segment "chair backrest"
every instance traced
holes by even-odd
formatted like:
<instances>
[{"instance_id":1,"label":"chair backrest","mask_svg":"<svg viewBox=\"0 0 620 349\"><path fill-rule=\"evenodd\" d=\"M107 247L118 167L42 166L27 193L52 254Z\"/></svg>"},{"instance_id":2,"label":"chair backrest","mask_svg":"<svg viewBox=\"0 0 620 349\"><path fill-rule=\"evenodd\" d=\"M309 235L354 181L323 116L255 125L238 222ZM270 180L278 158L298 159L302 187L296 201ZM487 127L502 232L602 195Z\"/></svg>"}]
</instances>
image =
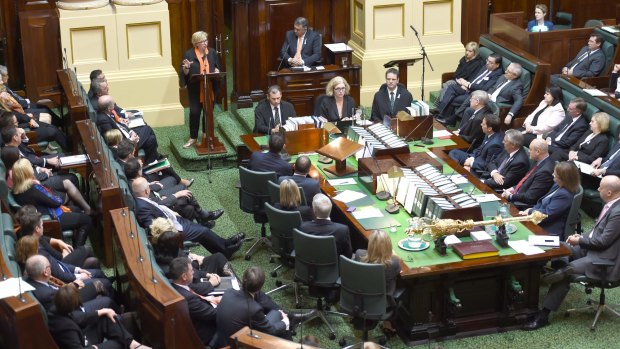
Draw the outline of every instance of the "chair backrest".
<instances>
[{"instance_id":1,"label":"chair backrest","mask_svg":"<svg viewBox=\"0 0 620 349\"><path fill-rule=\"evenodd\" d=\"M265 202L269 201L270 196L269 195L268 182L271 181L275 182L277 178L275 172L259 172L250 170L240 165L239 170L240 180L239 201L240 207L244 212L251 213L258 213L263 212Z\"/></svg>"},{"instance_id":2,"label":"chair backrest","mask_svg":"<svg viewBox=\"0 0 620 349\"><path fill-rule=\"evenodd\" d=\"M365 318L371 320L378 320L382 318L386 312L387 304L386 292L385 269L384 265L380 264L373 264L354 261L344 256L340 256L340 276L341 280L340 297L340 306L342 310L359 318Z\"/></svg>"},{"instance_id":3,"label":"chair backrest","mask_svg":"<svg viewBox=\"0 0 620 349\"><path fill-rule=\"evenodd\" d=\"M321 94L315 97L314 108L314 114L315 116L319 116L321 112L321 106L323 102L324 99L328 97L326 94Z\"/></svg>"},{"instance_id":4,"label":"chair backrest","mask_svg":"<svg viewBox=\"0 0 620 349\"><path fill-rule=\"evenodd\" d=\"M0 276L5 275L8 271L10 275L17 276L21 274L19 265L16 260L15 251L16 237L13 231L13 223L9 214L5 213L0 213L0 223L2 227L0 234L1 234L0 247L1 254L4 258L4 263L8 266L9 270L5 270L0 273Z\"/></svg>"},{"instance_id":5,"label":"chair backrest","mask_svg":"<svg viewBox=\"0 0 620 349\"><path fill-rule=\"evenodd\" d=\"M268 218L271 234L272 250L282 257L290 257L294 247L293 244L293 229L301 227L302 221L301 214L297 211L286 211L278 209L267 203L265 205L265 212Z\"/></svg>"},{"instance_id":6,"label":"chair backrest","mask_svg":"<svg viewBox=\"0 0 620 349\"><path fill-rule=\"evenodd\" d=\"M271 180L269 181L268 182L268 188L270 199L269 203L273 204L281 202L280 201L280 185Z\"/></svg>"},{"instance_id":7,"label":"chair backrest","mask_svg":"<svg viewBox=\"0 0 620 349\"><path fill-rule=\"evenodd\" d=\"M295 253L295 279L311 286L326 287L331 287L335 286L339 276L338 261L338 256L336 250L335 236L317 236L304 233L295 227L293 234Z\"/></svg>"},{"instance_id":8,"label":"chair backrest","mask_svg":"<svg viewBox=\"0 0 620 349\"><path fill-rule=\"evenodd\" d=\"M591 28L604 25L604 24L601 20L595 19L589 19L591 20L587 20L584 25L584 28Z\"/></svg>"},{"instance_id":9,"label":"chair backrest","mask_svg":"<svg viewBox=\"0 0 620 349\"><path fill-rule=\"evenodd\" d=\"M580 185L577 192L574 196L573 200L567 219L565 226L564 233L565 238L574 233L578 225L581 221L579 211L583 197L583 187Z\"/></svg>"}]
</instances>

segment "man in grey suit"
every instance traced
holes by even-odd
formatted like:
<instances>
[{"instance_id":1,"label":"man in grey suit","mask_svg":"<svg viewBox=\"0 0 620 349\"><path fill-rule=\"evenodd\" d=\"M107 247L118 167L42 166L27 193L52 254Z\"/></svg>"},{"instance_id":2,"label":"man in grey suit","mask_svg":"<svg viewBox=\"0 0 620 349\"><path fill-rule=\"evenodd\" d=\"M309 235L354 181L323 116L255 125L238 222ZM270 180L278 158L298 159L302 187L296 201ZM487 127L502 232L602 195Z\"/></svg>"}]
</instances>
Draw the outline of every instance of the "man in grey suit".
<instances>
[{"instance_id":1,"label":"man in grey suit","mask_svg":"<svg viewBox=\"0 0 620 349\"><path fill-rule=\"evenodd\" d=\"M587 45L580 50L576 57L563 67L562 74L573 76L580 79L584 77L594 77L600 75L605 65L606 58L601 49L603 42L603 37L597 34L592 34L589 39Z\"/></svg>"},{"instance_id":2,"label":"man in grey suit","mask_svg":"<svg viewBox=\"0 0 620 349\"><path fill-rule=\"evenodd\" d=\"M558 309L570 288L571 275L583 275L594 278L600 278L600 270L591 263L599 261L614 262L614 267L607 269L607 280L617 280L620 276L620 264L618 260L620 253L620 178L616 176L607 176L602 179L598 190L602 199L606 203L591 232L583 235L575 234L569 236L566 242L571 246L571 262L566 266L544 277L542 280L552 284L543 304L543 308L532 321L528 322L524 327L525 330L534 330L549 324L548 317L550 312Z\"/></svg>"}]
</instances>

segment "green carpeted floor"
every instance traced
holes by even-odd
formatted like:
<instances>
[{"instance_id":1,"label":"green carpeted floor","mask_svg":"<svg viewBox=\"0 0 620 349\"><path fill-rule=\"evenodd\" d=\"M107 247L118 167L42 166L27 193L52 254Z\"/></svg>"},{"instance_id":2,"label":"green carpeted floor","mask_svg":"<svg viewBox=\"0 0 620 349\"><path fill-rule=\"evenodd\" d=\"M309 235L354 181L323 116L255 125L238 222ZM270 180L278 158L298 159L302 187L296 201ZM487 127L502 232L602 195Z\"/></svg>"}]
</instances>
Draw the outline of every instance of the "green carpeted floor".
<instances>
[{"instance_id":1,"label":"green carpeted floor","mask_svg":"<svg viewBox=\"0 0 620 349\"><path fill-rule=\"evenodd\" d=\"M574 314L566 319L561 311L551 316L552 325L534 332L512 331L503 333L437 342L432 343L430 347L457 348L548 348L616 348L620 339L620 335L615 332L620 324L620 319L616 319L606 314L602 316L596 332L590 332L589 326L593 318L593 313ZM248 236L257 237L261 227L253 222L251 215L242 212L238 205L238 192L234 185L238 178L238 169L230 162L224 162L211 172L211 184L208 180L204 167L194 166L190 172L182 168L173 155L169 157L178 173L184 178L195 178L196 182L191 189L203 207L209 209L224 208L226 213L217 221L214 231L223 236L230 236L239 231L244 231ZM264 290L275 288L275 279L268 274L275 265L270 263L271 250L262 249L254 255L251 261L244 261L242 253L237 253L232 261L235 271L240 274L251 264L261 265L266 271L267 279ZM171 154L170 144L185 142L187 135L186 126L155 128L160 145L160 152ZM338 348L338 341L330 341L317 319L304 326L304 334L311 334L319 337L322 348ZM583 286L573 285L572 289L563 305L561 310L583 305L586 299ZM329 317L336 328L338 339L345 335L359 338L362 334L354 329L346 320L335 317ZM286 309L294 309L294 298L292 287L273 294L273 298ZM391 338L387 344L390 348L403 348L408 347L399 338ZM607 301L620 303L620 291L613 290L608 292ZM284 283L291 280L293 276L292 271L286 271L279 274ZM310 298L303 298L303 308L312 308L314 303ZM592 226L592 218L584 216L584 225L586 229ZM234 115L238 118L241 113L245 119L251 114L246 110L242 110ZM246 242L241 250L246 251L252 242ZM195 248L194 252L207 254L202 248ZM546 287L541 290L541 302L546 292ZM380 330L375 330L370 334L379 335ZM243 131L247 125L238 125ZM594 296L598 298L596 290Z\"/></svg>"}]
</instances>

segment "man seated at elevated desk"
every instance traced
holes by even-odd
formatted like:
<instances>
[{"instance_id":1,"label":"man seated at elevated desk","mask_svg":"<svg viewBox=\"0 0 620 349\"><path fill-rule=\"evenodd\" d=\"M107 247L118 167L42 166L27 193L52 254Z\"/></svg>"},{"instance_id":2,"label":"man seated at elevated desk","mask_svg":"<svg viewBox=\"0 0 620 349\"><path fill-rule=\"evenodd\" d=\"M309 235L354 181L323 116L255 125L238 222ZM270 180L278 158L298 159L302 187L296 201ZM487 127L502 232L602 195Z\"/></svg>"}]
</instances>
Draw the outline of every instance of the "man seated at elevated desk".
<instances>
[{"instance_id":1,"label":"man seated at elevated desk","mask_svg":"<svg viewBox=\"0 0 620 349\"><path fill-rule=\"evenodd\" d=\"M253 133L270 134L278 131L280 127L285 125L288 118L296 117L296 113L294 107L291 103L282 100L282 93L280 87L277 85L273 85L268 88L266 99L260 101L255 110L255 124Z\"/></svg>"},{"instance_id":2,"label":"man seated at elevated desk","mask_svg":"<svg viewBox=\"0 0 620 349\"><path fill-rule=\"evenodd\" d=\"M407 107L411 106L413 99L412 95L407 89L405 85L399 83L399 71L394 68L389 68L385 74L386 81L375 94L373 100L371 116L371 120L374 122L382 122L385 115L387 115L393 118L400 111L407 111Z\"/></svg>"},{"instance_id":3,"label":"man seated at elevated desk","mask_svg":"<svg viewBox=\"0 0 620 349\"><path fill-rule=\"evenodd\" d=\"M308 28L308 20L303 17L298 17L294 23L294 30L287 31L281 51L281 59L290 67L314 66L321 58L321 35Z\"/></svg>"}]
</instances>

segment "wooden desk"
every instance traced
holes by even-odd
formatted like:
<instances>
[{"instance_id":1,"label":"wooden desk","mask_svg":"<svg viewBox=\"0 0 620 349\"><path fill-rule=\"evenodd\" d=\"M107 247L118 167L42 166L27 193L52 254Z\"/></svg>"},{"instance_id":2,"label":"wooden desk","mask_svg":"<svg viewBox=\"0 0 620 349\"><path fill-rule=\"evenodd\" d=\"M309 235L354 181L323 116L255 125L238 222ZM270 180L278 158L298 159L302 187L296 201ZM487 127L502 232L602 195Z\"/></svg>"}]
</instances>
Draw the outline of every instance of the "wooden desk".
<instances>
[{"instance_id":1,"label":"wooden desk","mask_svg":"<svg viewBox=\"0 0 620 349\"><path fill-rule=\"evenodd\" d=\"M360 78L361 66L353 64L345 68L335 65L325 65L325 70L314 70L306 72L292 71L286 68L279 71L271 71L267 74L269 86L278 84L282 91L283 98L293 104L297 115L304 116L314 114L314 102L316 97L325 93L325 89L328 82L333 78L337 76L341 76L347 81L350 86L350 94L359 105L360 99Z\"/></svg>"},{"instance_id":2,"label":"wooden desk","mask_svg":"<svg viewBox=\"0 0 620 349\"><path fill-rule=\"evenodd\" d=\"M412 345L425 342L432 333L433 338L477 335L517 328L532 314L538 310L540 269L548 260L570 254L564 246L539 255L528 256L517 254L431 265L417 268L409 268L405 262L401 260L402 273L398 284L411 291L404 296L404 303L408 312L399 313L399 330L403 338ZM354 248L363 247L371 231L365 230L357 220L353 218L346 205L339 201L333 201L332 219L347 224L351 230L351 238ZM448 157L446 153L451 147L432 149L438 158L468 178L479 190L489 193L493 191ZM332 198L336 194L335 189L323 178L319 176L322 191ZM543 230L536 225L527 222L523 225L535 234L544 234ZM524 292L519 293L511 287L516 280ZM451 292L460 300L460 307L450 300ZM516 215L519 211L511 206L511 214ZM466 147L468 143L461 142L462 148Z\"/></svg>"},{"instance_id":3,"label":"wooden desk","mask_svg":"<svg viewBox=\"0 0 620 349\"><path fill-rule=\"evenodd\" d=\"M118 245L120 256L118 262L122 267L124 272L121 279L128 280L130 286L127 291L131 293L131 299L135 301L140 318L143 338L145 343L155 348L200 348L204 346L196 333L191 321L186 301L155 269L152 263L156 263L151 251L146 248L146 233L138 231L137 222L132 212L124 207L119 209L112 210L109 214L114 228L110 233Z\"/></svg>"},{"instance_id":4,"label":"wooden desk","mask_svg":"<svg viewBox=\"0 0 620 349\"><path fill-rule=\"evenodd\" d=\"M99 191L101 200L101 208L103 216L103 225L104 229L103 238L104 251L105 255L104 260L104 264L108 266L113 266L113 258L112 235L106 230L113 226L109 211L113 209L123 207L123 197L119 185L118 178L112 171L112 167L110 161L115 161L108 158L100 143L100 135L94 123L89 120L83 120L75 123L81 138L85 151L90 157L92 170L95 174L95 178L99 187Z\"/></svg>"},{"instance_id":5,"label":"wooden desk","mask_svg":"<svg viewBox=\"0 0 620 349\"><path fill-rule=\"evenodd\" d=\"M261 338L255 338L248 336L249 328L246 326L232 335L229 340L232 348L264 349L270 349L274 348L283 349L297 349L300 347L300 343L287 340L274 336L256 330L252 330L254 334ZM316 347L304 344L302 347L312 349L319 349Z\"/></svg>"},{"instance_id":6,"label":"wooden desk","mask_svg":"<svg viewBox=\"0 0 620 349\"><path fill-rule=\"evenodd\" d=\"M82 96L83 90L81 86L77 81L75 74L72 70L69 69L65 70L57 70L58 80L62 89L60 108L63 119L64 128L68 133L72 141L72 152L76 153L81 140L77 128L76 122L79 121L88 119L88 113L85 101ZM64 118L63 106L68 106L68 119Z\"/></svg>"}]
</instances>

